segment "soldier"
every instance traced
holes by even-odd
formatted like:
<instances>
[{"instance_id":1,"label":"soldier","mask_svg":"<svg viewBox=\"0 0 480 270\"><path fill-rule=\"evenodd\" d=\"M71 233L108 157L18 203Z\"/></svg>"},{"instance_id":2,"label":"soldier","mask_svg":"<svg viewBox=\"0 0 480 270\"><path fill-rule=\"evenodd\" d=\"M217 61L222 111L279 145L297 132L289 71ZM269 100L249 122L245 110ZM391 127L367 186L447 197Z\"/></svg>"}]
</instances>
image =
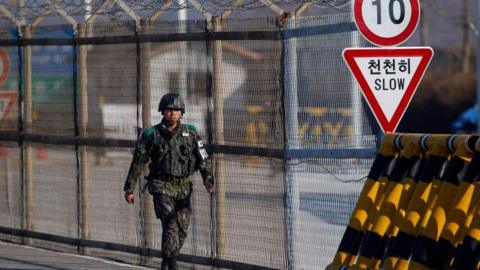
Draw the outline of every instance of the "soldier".
<instances>
[{"instance_id":1,"label":"soldier","mask_svg":"<svg viewBox=\"0 0 480 270\"><path fill-rule=\"evenodd\" d=\"M208 156L201 139L196 132L194 126L181 124L180 120L185 112L185 105L178 94L168 93L161 98L158 110L162 112L163 118L160 123L144 131L137 141L133 158L124 187L126 201L130 204L135 203L133 194L138 177L142 174L143 166L150 161L149 174L146 178L149 192L153 195L153 201L156 216L162 221L162 270L177 270L176 259L186 238L191 214L191 204L190 200L192 189L192 184L189 178L196 170L200 171L207 192L213 192L214 186L214 178L208 162Z\"/></svg>"}]
</instances>

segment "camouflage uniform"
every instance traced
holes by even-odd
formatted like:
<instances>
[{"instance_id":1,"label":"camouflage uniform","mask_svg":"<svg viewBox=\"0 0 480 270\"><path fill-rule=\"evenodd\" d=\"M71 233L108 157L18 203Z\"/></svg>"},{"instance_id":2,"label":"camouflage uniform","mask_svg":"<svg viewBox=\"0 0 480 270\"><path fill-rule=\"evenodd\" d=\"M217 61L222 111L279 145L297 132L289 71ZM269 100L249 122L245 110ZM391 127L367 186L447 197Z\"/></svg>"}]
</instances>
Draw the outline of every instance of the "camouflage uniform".
<instances>
[{"instance_id":1,"label":"camouflage uniform","mask_svg":"<svg viewBox=\"0 0 480 270\"><path fill-rule=\"evenodd\" d=\"M168 130L163 122L144 131L137 142L134 155L124 188L124 192L133 193L138 178L142 173L144 165L149 162L148 190L152 194L156 216L162 221L162 258L174 258L178 255L186 237L191 215L191 207L190 198L192 190L192 184L189 178L196 170L200 171L205 184L213 184L213 176L208 162L208 156L205 150L201 139L196 132L194 126L179 123L174 130Z\"/></svg>"}]
</instances>

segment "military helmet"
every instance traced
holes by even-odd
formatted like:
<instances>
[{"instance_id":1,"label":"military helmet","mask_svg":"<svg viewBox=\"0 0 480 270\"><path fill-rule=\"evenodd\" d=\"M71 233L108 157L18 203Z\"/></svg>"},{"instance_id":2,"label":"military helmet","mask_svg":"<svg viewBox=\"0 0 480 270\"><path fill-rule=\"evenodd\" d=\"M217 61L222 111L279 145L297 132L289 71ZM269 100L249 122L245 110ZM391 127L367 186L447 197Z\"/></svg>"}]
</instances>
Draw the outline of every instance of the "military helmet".
<instances>
[{"instance_id":1,"label":"military helmet","mask_svg":"<svg viewBox=\"0 0 480 270\"><path fill-rule=\"evenodd\" d=\"M161 99L159 104L158 111L160 112L166 109L180 109L184 114L185 112L185 105L181 98L178 94L174 93L166 93Z\"/></svg>"}]
</instances>

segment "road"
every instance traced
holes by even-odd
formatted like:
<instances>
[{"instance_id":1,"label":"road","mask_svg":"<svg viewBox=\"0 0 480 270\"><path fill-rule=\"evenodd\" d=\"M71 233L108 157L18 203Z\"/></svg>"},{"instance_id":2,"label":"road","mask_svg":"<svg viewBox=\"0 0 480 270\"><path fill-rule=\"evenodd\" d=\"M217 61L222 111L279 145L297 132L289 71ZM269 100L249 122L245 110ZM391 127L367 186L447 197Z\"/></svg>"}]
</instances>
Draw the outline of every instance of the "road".
<instances>
[{"instance_id":1,"label":"road","mask_svg":"<svg viewBox=\"0 0 480 270\"><path fill-rule=\"evenodd\" d=\"M107 260L58 252L9 243L0 241L0 269L5 270L9 269L34 270L68 270L91 269L106 269L129 270L138 270L136 269L148 270L155 269L145 267L129 265Z\"/></svg>"}]
</instances>

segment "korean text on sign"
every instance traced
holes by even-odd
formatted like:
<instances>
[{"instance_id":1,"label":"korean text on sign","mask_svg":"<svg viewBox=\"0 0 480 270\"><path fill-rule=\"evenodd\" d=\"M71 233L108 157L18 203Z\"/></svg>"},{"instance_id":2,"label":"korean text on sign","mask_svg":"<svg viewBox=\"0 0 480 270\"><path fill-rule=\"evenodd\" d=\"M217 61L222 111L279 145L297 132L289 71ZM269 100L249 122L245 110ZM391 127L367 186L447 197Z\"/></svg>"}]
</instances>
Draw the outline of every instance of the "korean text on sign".
<instances>
[{"instance_id":1,"label":"korean text on sign","mask_svg":"<svg viewBox=\"0 0 480 270\"><path fill-rule=\"evenodd\" d=\"M381 59L373 59L368 62L368 68L371 75L386 75L407 74L411 74L411 66L410 59L406 59L384 58Z\"/></svg>"}]
</instances>

